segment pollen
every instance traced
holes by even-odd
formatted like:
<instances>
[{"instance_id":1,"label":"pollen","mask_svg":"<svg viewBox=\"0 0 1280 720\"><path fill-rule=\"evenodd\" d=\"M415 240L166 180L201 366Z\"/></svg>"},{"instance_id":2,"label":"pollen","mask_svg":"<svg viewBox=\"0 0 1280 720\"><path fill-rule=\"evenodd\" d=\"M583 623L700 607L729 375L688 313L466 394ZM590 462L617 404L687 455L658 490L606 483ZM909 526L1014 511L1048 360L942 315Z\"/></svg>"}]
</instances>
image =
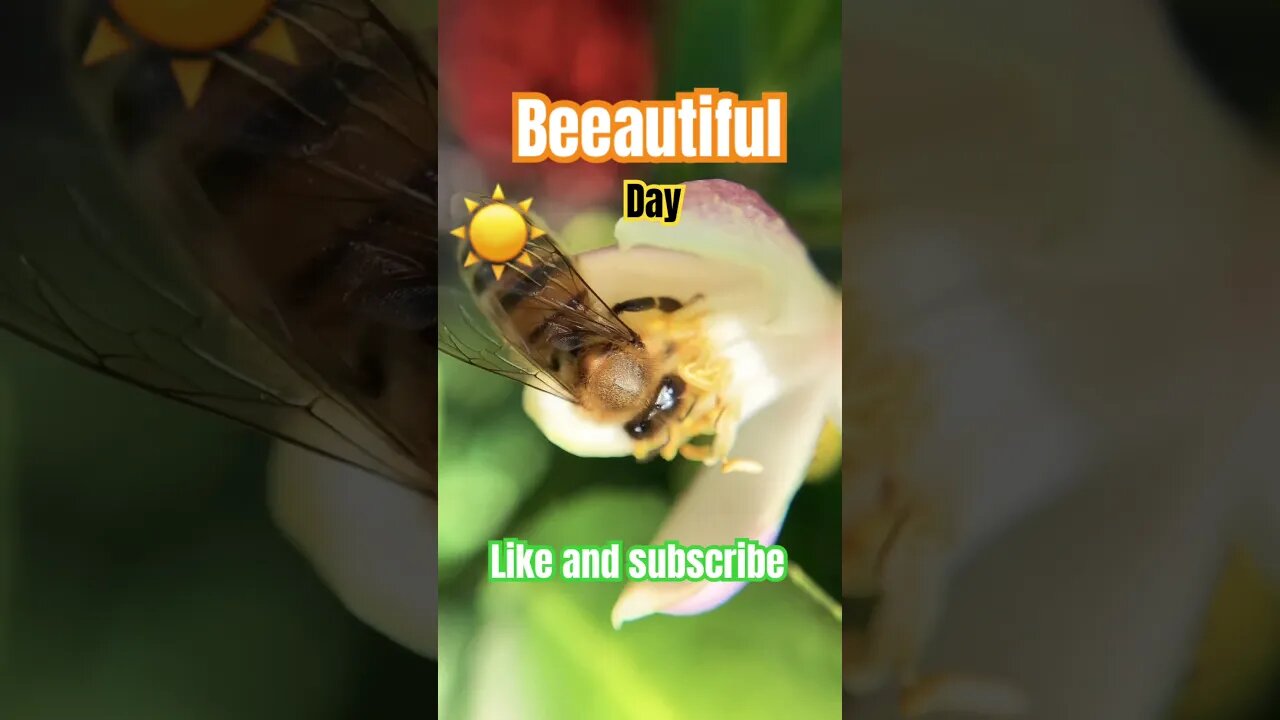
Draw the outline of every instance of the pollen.
<instances>
[{"instance_id":1,"label":"pollen","mask_svg":"<svg viewBox=\"0 0 1280 720\"><path fill-rule=\"evenodd\" d=\"M731 458L724 461L721 466L721 470L725 474L736 472L741 472L749 474L759 474L763 472L763 465L756 461L743 458Z\"/></svg>"},{"instance_id":2,"label":"pollen","mask_svg":"<svg viewBox=\"0 0 1280 720\"><path fill-rule=\"evenodd\" d=\"M723 472L758 472L763 469L760 464L746 459L731 460L727 457L733 446L740 417L738 403L727 393L733 376L731 366L708 339L705 310L697 306L686 306L672 313L652 313L638 329L647 346L668 349L668 363L688 386L683 414L666 428L664 435L636 442L634 456L641 459L657 455L668 461L681 457L709 466L722 465ZM692 444L695 439L711 437L710 444Z\"/></svg>"}]
</instances>

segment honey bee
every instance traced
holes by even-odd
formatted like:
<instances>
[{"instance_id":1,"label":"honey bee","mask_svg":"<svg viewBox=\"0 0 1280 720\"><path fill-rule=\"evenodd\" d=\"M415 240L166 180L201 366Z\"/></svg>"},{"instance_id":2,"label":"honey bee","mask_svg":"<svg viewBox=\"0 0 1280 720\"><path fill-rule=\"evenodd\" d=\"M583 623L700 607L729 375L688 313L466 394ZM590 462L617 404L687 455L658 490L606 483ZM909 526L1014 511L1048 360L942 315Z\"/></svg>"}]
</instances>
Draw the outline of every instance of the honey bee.
<instances>
[{"instance_id":1,"label":"honey bee","mask_svg":"<svg viewBox=\"0 0 1280 720\"><path fill-rule=\"evenodd\" d=\"M47 88L25 105L29 117L8 122L4 140L7 163L33 168L34 176L5 176L3 222L11 231L0 239L0 326L78 364L182 403L194 405L370 471L434 498L436 455L436 92L434 14L415 6L362 0L279 0L263 3L242 34L210 49L166 44L165 27L141 28L106 1L31 4L46 27L60 27L65 38L61 63L32 63L32 83ZM200 11L234 12L206 1ZM72 120L44 124L44 115Z\"/></svg>"},{"instance_id":2,"label":"honey bee","mask_svg":"<svg viewBox=\"0 0 1280 720\"><path fill-rule=\"evenodd\" d=\"M629 298L609 305L585 280L549 233L529 232L526 263L510 262L497 274L485 263L467 265L465 243L458 256L465 284L492 332L470 318L459 324L441 326L440 349L449 355L475 366L508 377L577 405L587 416L600 423L618 425L633 442L633 454L638 460L683 457L711 464L724 462L727 468L749 469L749 461L729 461L726 456L732 444L737 413L722 394L729 377L727 364L715 356L704 337L702 297L678 298L663 296ZM639 331L623 318L645 318ZM526 214L527 227L537 227ZM485 197L478 206L496 201Z\"/></svg>"}]
</instances>

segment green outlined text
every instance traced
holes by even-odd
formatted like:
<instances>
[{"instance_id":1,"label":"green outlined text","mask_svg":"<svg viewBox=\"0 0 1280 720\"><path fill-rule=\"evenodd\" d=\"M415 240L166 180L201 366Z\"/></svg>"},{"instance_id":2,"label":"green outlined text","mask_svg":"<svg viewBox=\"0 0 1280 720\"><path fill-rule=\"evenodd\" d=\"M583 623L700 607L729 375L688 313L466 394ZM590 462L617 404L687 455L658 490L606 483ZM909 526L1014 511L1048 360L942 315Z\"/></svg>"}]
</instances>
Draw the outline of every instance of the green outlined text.
<instances>
[{"instance_id":1,"label":"green outlined text","mask_svg":"<svg viewBox=\"0 0 1280 720\"><path fill-rule=\"evenodd\" d=\"M779 582L787 577L788 559L786 549L779 545L765 546L751 539L739 538L731 545L684 545L676 541L653 545L638 545L627 547L616 541L597 546L592 545L555 547L532 545L519 538L511 537L488 542L488 579L494 582L534 582L556 580L571 582L602 582L643 581L676 582Z\"/></svg>"}]
</instances>

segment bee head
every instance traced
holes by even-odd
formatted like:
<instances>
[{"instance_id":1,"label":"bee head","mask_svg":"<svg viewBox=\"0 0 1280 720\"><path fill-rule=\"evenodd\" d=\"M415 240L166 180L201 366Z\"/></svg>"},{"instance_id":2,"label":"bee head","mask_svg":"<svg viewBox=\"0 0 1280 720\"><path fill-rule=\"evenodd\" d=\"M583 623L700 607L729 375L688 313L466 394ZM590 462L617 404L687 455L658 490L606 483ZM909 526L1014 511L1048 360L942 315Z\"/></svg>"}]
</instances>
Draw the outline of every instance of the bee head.
<instances>
[{"instance_id":1,"label":"bee head","mask_svg":"<svg viewBox=\"0 0 1280 720\"><path fill-rule=\"evenodd\" d=\"M652 436L664 422L668 420L680 405L684 395L685 383L678 375L670 374L662 377L655 392L643 411L624 423L624 429L631 438L639 440Z\"/></svg>"}]
</instances>

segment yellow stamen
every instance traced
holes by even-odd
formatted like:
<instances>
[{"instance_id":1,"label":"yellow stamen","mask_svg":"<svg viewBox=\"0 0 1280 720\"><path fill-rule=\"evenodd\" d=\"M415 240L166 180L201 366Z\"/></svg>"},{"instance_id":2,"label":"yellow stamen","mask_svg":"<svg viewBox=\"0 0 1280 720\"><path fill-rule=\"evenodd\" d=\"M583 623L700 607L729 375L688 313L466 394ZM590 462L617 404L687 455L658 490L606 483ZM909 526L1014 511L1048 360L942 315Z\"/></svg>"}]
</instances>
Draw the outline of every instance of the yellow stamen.
<instances>
[{"instance_id":1,"label":"yellow stamen","mask_svg":"<svg viewBox=\"0 0 1280 720\"><path fill-rule=\"evenodd\" d=\"M741 472L749 474L759 474L763 472L763 465L756 461L743 458L733 458L724 460L721 466L721 470L723 474L727 474L735 472Z\"/></svg>"},{"instance_id":2,"label":"yellow stamen","mask_svg":"<svg viewBox=\"0 0 1280 720\"><path fill-rule=\"evenodd\" d=\"M687 388L681 416L667 425L665 438L658 440L637 441L632 449L637 458L651 457L654 452L667 461L680 457L710 466L727 463L721 471L758 473L763 469L758 462L744 459L726 460L736 438L736 425L740 417L737 405L724 397L731 379L731 365L719 356L708 341L704 322L707 312L702 309L691 309L687 305L672 313L647 312L639 328L645 341L661 357L669 357L670 366L685 381ZM712 436L711 444L691 445L696 438Z\"/></svg>"},{"instance_id":3,"label":"yellow stamen","mask_svg":"<svg viewBox=\"0 0 1280 720\"><path fill-rule=\"evenodd\" d=\"M712 449L708 446L698 446L686 444L680 448L679 452L682 457L688 460L699 462L704 462L710 455Z\"/></svg>"}]
</instances>

